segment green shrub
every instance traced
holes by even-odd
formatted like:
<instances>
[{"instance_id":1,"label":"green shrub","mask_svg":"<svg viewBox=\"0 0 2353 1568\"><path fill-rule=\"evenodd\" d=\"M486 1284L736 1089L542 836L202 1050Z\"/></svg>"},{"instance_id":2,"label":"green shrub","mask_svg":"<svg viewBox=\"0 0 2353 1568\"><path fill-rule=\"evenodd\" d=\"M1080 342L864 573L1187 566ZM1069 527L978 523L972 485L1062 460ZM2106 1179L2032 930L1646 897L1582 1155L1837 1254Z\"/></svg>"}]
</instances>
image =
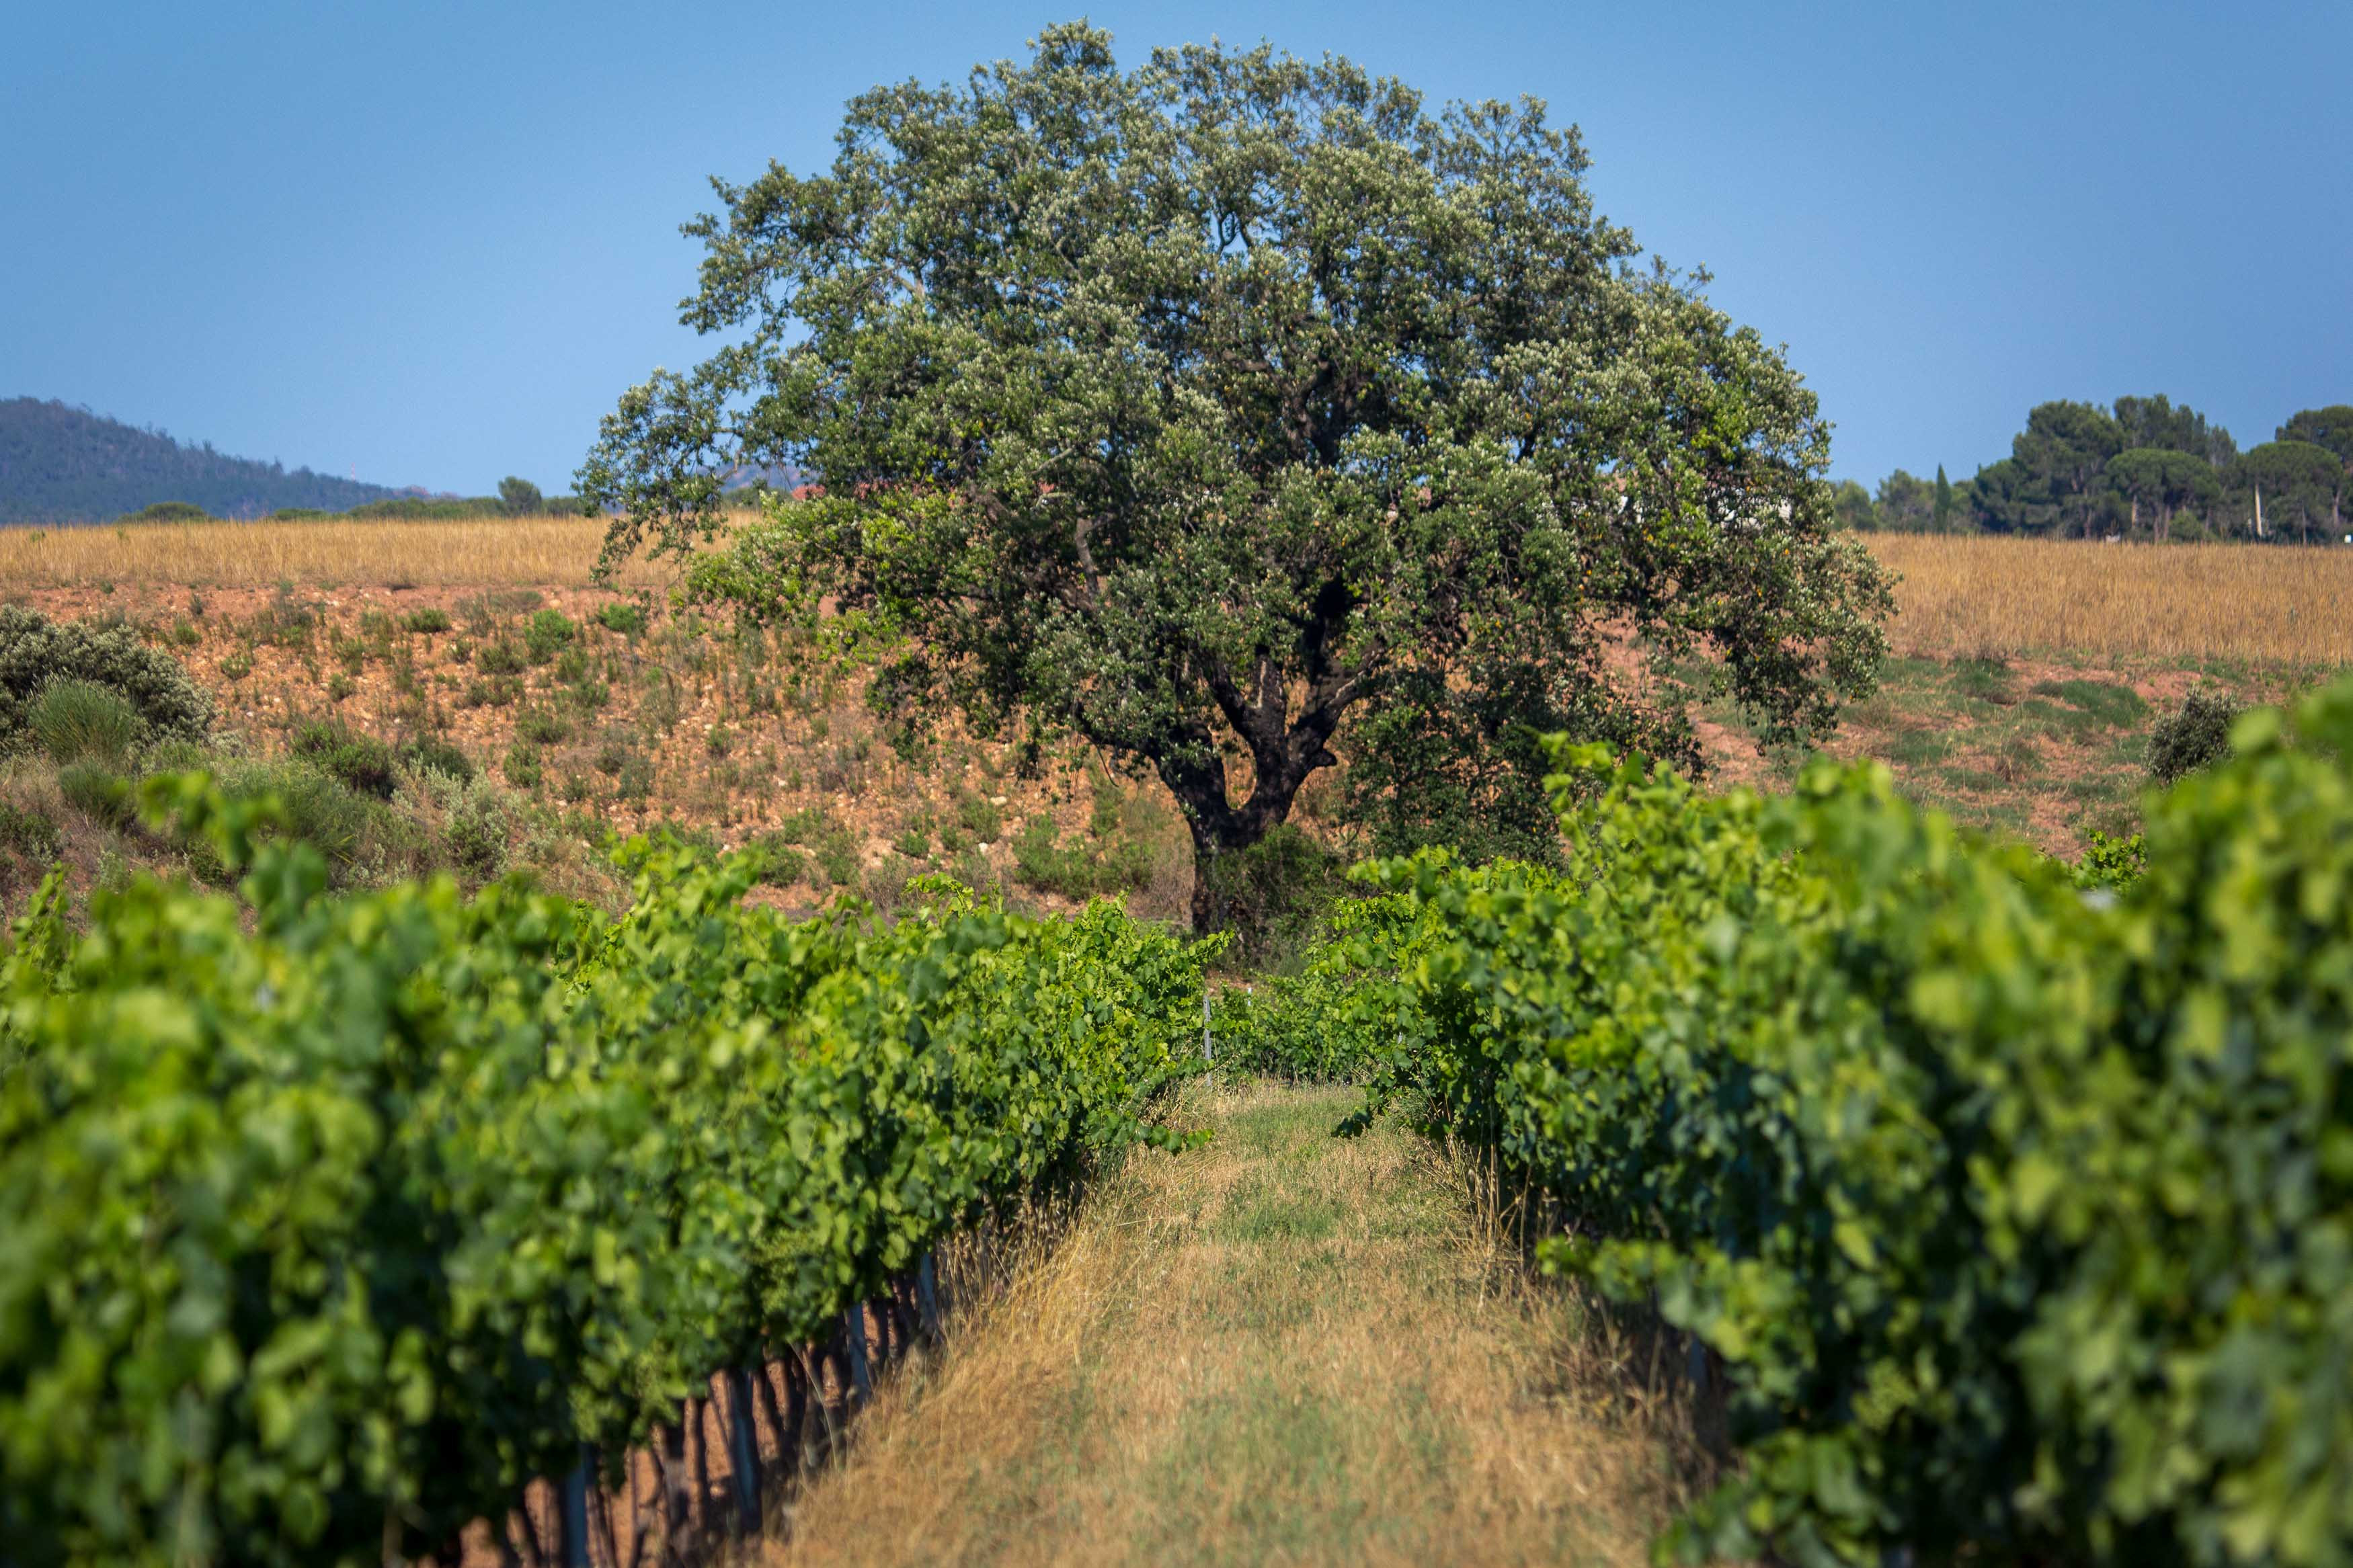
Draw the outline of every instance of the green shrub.
<instances>
[{"instance_id":1,"label":"green shrub","mask_svg":"<svg viewBox=\"0 0 2353 1568\"><path fill-rule=\"evenodd\" d=\"M1078 900L1141 888L1148 880L1151 868L1149 848L1133 839L1115 836L1109 839L1062 841L1050 817L1039 816L1029 820L1012 840L1017 880L1033 889Z\"/></svg>"},{"instance_id":2,"label":"green shrub","mask_svg":"<svg viewBox=\"0 0 2353 1568\"><path fill-rule=\"evenodd\" d=\"M596 612L596 619L607 630L621 635L634 637L643 632L646 623L643 610L638 605L623 602L612 602L600 606Z\"/></svg>"},{"instance_id":3,"label":"green shrub","mask_svg":"<svg viewBox=\"0 0 2353 1568\"><path fill-rule=\"evenodd\" d=\"M277 797L286 812L288 836L316 847L342 878L360 865L373 823L370 801L322 770L298 763L255 770L242 781L248 795L265 790Z\"/></svg>"},{"instance_id":4,"label":"green shrub","mask_svg":"<svg viewBox=\"0 0 2353 1568\"><path fill-rule=\"evenodd\" d=\"M415 608L402 616L401 625L409 633L423 635L431 635L449 631L453 624L448 615L438 607Z\"/></svg>"},{"instance_id":5,"label":"green shrub","mask_svg":"<svg viewBox=\"0 0 2353 1568\"><path fill-rule=\"evenodd\" d=\"M1231 953L1243 965L1255 968L1276 963L1306 941L1331 910L1342 889L1344 868L1339 858L1294 825L1282 824L1270 830L1257 844L1218 856L1199 873L1209 877L1209 896L1221 910L1224 928L1233 932Z\"/></svg>"},{"instance_id":6,"label":"green shrub","mask_svg":"<svg viewBox=\"0 0 2353 1568\"><path fill-rule=\"evenodd\" d=\"M402 742L396 750L396 755L402 765L418 773L438 774L461 782L470 781L477 775L473 762L463 750L449 742L430 737L417 737Z\"/></svg>"},{"instance_id":7,"label":"green shrub","mask_svg":"<svg viewBox=\"0 0 2353 1568\"><path fill-rule=\"evenodd\" d=\"M752 847L759 853L759 881L765 885L785 887L799 881L807 874L807 858L803 852L775 834L768 834L755 839Z\"/></svg>"},{"instance_id":8,"label":"green shrub","mask_svg":"<svg viewBox=\"0 0 2353 1568\"><path fill-rule=\"evenodd\" d=\"M859 886L859 840L849 827L825 817L802 841L809 847L809 863L828 883L850 889Z\"/></svg>"},{"instance_id":9,"label":"green shrub","mask_svg":"<svg viewBox=\"0 0 2353 1568\"><path fill-rule=\"evenodd\" d=\"M498 488L501 509L506 515L515 517L542 515L546 510L545 498L535 484L515 476L508 476L501 480Z\"/></svg>"},{"instance_id":10,"label":"green shrub","mask_svg":"<svg viewBox=\"0 0 2353 1568\"><path fill-rule=\"evenodd\" d=\"M204 738L213 717L213 702L170 654L146 647L129 627L80 621L56 623L22 605L0 605L0 750L22 750L33 741L27 726L29 710L44 690L59 682L79 681L111 689L128 701L139 721L139 742Z\"/></svg>"},{"instance_id":11,"label":"green shrub","mask_svg":"<svg viewBox=\"0 0 2353 1568\"><path fill-rule=\"evenodd\" d=\"M550 709L534 706L521 710L514 721L514 733L518 740L534 745L561 743L572 735L572 724L559 713Z\"/></svg>"},{"instance_id":12,"label":"green shrub","mask_svg":"<svg viewBox=\"0 0 2353 1568\"><path fill-rule=\"evenodd\" d=\"M771 836L775 841L786 844L807 845L815 843L829 827L829 820L820 807L808 807L786 814Z\"/></svg>"},{"instance_id":13,"label":"green shrub","mask_svg":"<svg viewBox=\"0 0 2353 1568\"><path fill-rule=\"evenodd\" d=\"M501 763L502 773L510 784L518 789L535 790L544 780L543 765L538 749L526 742L519 740L510 747Z\"/></svg>"},{"instance_id":14,"label":"green shrub","mask_svg":"<svg viewBox=\"0 0 2353 1568\"><path fill-rule=\"evenodd\" d=\"M348 510L343 515L354 519L388 519L406 521L449 521L501 514L503 507L498 497L487 497L442 499L417 497L399 497L363 503Z\"/></svg>"},{"instance_id":15,"label":"green shrub","mask_svg":"<svg viewBox=\"0 0 2353 1568\"><path fill-rule=\"evenodd\" d=\"M511 643L502 639L484 644L474 651L473 661L476 668L485 675L497 676L519 675L528 667L524 656Z\"/></svg>"},{"instance_id":16,"label":"green shrub","mask_svg":"<svg viewBox=\"0 0 2353 1568\"><path fill-rule=\"evenodd\" d=\"M269 515L270 521L314 521L327 519L337 514L326 510L312 508L289 507L273 510Z\"/></svg>"},{"instance_id":17,"label":"green shrub","mask_svg":"<svg viewBox=\"0 0 2353 1568\"><path fill-rule=\"evenodd\" d=\"M313 721L298 726L290 745L290 753L304 760L352 790L382 800L391 800L396 789L399 762L392 747L380 740L353 731L339 721Z\"/></svg>"},{"instance_id":18,"label":"green shrub","mask_svg":"<svg viewBox=\"0 0 2353 1568\"><path fill-rule=\"evenodd\" d=\"M61 846L61 835L56 824L40 813L19 807L11 803L0 800L0 847L30 859L44 860L55 858Z\"/></svg>"},{"instance_id":19,"label":"green shrub","mask_svg":"<svg viewBox=\"0 0 2353 1568\"><path fill-rule=\"evenodd\" d=\"M130 827L136 820L136 806L131 784L115 771L97 762L79 761L64 766L58 774L58 788L67 804L95 823L119 829Z\"/></svg>"},{"instance_id":20,"label":"green shrub","mask_svg":"<svg viewBox=\"0 0 2353 1568\"><path fill-rule=\"evenodd\" d=\"M2151 729L2148 748L2148 763L2152 778L2159 786L2169 785L2191 773L2209 766L2229 755L2231 729L2241 710L2228 694L2202 689L2189 693L2179 710L2160 718Z\"/></svg>"},{"instance_id":21,"label":"green shrub","mask_svg":"<svg viewBox=\"0 0 2353 1568\"><path fill-rule=\"evenodd\" d=\"M963 828L982 842L995 842L1003 837L1005 825L1002 809L988 798L968 790L959 789L955 803L957 822Z\"/></svg>"},{"instance_id":22,"label":"green shrub","mask_svg":"<svg viewBox=\"0 0 2353 1568\"><path fill-rule=\"evenodd\" d=\"M631 753L625 760L616 774L614 786L617 798L625 801L643 801L650 796L656 781L656 772L653 759L642 753Z\"/></svg>"},{"instance_id":23,"label":"green shrub","mask_svg":"<svg viewBox=\"0 0 2353 1568\"><path fill-rule=\"evenodd\" d=\"M201 506L181 501L162 501L150 504L134 511L124 513L116 521L125 522L170 522L212 521L210 514Z\"/></svg>"},{"instance_id":24,"label":"green shrub","mask_svg":"<svg viewBox=\"0 0 2353 1568\"><path fill-rule=\"evenodd\" d=\"M543 608L533 615L525 628L525 642L529 659L533 664L546 664L573 643L577 632L576 624L560 611L553 608Z\"/></svg>"},{"instance_id":25,"label":"green shrub","mask_svg":"<svg viewBox=\"0 0 2353 1568\"><path fill-rule=\"evenodd\" d=\"M487 780L437 777L432 784L436 800L446 814L444 839L451 861L470 877L483 881L498 876L508 859L512 825L505 800Z\"/></svg>"},{"instance_id":26,"label":"green shrub","mask_svg":"<svg viewBox=\"0 0 2353 1568\"><path fill-rule=\"evenodd\" d=\"M28 709L26 720L35 743L53 760L62 764L88 759L119 765L137 745L142 729L140 718L128 700L114 689L84 679L68 679L50 683Z\"/></svg>"},{"instance_id":27,"label":"green shrub","mask_svg":"<svg viewBox=\"0 0 2353 1568\"><path fill-rule=\"evenodd\" d=\"M520 700L525 691L522 677L510 675L495 675L470 680L466 685L462 696L464 705L470 707L500 707L510 706Z\"/></svg>"}]
</instances>

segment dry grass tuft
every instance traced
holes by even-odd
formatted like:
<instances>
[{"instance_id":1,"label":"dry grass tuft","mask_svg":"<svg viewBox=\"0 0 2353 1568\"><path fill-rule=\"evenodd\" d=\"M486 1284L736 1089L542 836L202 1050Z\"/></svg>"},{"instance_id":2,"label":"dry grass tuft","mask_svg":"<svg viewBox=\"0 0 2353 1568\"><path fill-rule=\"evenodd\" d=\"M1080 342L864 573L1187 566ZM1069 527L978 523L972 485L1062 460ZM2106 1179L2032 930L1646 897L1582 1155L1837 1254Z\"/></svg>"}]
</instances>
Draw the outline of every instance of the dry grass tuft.
<instances>
[{"instance_id":1,"label":"dry grass tuft","mask_svg":"<svg viewBox=\"0 0 2353 1568\"><path fill-rule=\"evenodd\" d=\"M2301 666L2353 663L2353 549L2207 544L2131 545L1978 536L1880 534L1868 540L1876 557L1901 574L1892 640L1903 653L1933 656L1996 656L2065 650L2105 658L2236 658Z\"/></svg>"},{"instance_id":2,"label":"dry grass tuft","mask_svg":"<svg viewBox=\"0 0 2353 1568\"><path fill-rule=\"evenodd\" d=\"M1328 1134L1354 1100L1349 1091L1243 1087L1195 1101L1218 1131L1210 1146L1178 1156L1143 1154L953 1347L937 1374L887 1394L863 1423L850 1463L819 1481L795 1512L792 1545L768 1548L776 1563L1635 1563L1680 1494L1666 1448L1595 1364L1585 1321L1568 1298L1500 1276L1481 1258L1463 1197L1419 1142L1392 1126L1348 1142Z\"/></svg>"}]
</instances>

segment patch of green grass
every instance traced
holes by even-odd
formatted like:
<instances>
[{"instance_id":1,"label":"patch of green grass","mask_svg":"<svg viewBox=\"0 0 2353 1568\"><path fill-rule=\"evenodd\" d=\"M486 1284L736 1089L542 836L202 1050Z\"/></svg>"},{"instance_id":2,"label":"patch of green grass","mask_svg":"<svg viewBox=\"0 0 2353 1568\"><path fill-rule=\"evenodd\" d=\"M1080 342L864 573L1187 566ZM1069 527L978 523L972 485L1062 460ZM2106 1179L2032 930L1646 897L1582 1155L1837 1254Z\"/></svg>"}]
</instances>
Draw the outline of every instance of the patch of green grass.
<instances>
[{"instance_id":1,"label":"patch of green grass","mask_svg":"<svg viewBox=\"0 0 2353 1568\"><path fill-rule=\"evenodd\" d=\"M1892 765L1917 768L1940 763L1951 754L1954 738L1947 731L1907 728L1885 738L1873 748L1873 753Z\"/></svg>"},{"instance_id":2,"label":"patch of green grass","mask_svg":"<svg viewBox=\"0 0 2353 1568\"><path fill-rule=\"evenodd\" d=\"M2015 676L2005 661L1996 658L1971 658L1954 660L1950 669L1949 685L1953 690L1967 699L1997 706L2007 706L2017 701Z\"/></svg>"},{"instance_id":3,"label":"patch of green grass","mask_svg":"<svg viewBox=\"0 0 2353 1568\"><path fill-rule=\"evenodd\" d=\"M2034 695L2056 700L2098 724L2119 727L2138 722L2147 714L2147 703L2130 688L2094 679L2078 678L2039 682L2030 689Z\"/></svg>"}]
</instances>

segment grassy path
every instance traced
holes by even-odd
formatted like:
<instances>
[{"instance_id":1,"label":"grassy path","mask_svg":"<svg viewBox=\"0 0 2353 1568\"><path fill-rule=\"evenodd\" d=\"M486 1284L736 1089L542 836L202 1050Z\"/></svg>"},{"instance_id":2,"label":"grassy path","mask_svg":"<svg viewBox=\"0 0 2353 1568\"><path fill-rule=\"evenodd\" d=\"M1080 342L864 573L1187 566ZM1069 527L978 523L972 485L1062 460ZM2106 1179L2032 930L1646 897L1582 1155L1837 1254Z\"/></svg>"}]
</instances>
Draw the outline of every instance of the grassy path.
<instances>
[{"instance_id":1,"label":"grassy path","mask_svg":"<svg viewBox=\"0 0 2353 1568\"><path fill-rule=\"evenodd\" d=\"M1351 1093L1257 1086L1207 1092L1191 1108L1216 1133L1210 1146L1178 1156L1145 1152L1088 1205L1065 1240L957 1336L941 1369L887 1392L867 1417L849 1462L819 1481L797 1508L791 1546L769 1548L770 1563L1632 1563L1673 1498L1661 1447L1599 1415L1569 1308L1552 1294L1498 1289L1475 1250L1464 1199L1416 1139L1391 1127L1349 1142L1328 1134L1354 1102Z\"/></svg>"}]
</instances>

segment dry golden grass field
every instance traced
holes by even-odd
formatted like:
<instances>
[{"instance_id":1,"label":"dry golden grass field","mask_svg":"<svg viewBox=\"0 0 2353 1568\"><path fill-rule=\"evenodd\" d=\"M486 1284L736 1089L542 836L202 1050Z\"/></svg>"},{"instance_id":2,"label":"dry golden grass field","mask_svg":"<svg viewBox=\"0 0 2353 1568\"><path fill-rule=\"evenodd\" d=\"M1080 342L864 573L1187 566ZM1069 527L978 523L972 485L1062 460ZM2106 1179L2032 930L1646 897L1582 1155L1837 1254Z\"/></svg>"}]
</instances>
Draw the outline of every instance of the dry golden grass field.
<instances>
[{"instance_id":1,"label":"dry golden grass field","mask_svg":"<svg viewBox=\"0 0 2353 1568\"><path fill-rule=\"evenodd\" d=\"M1876 534L1868 541L1876 557L1899 574L1894 642L1900 652L1936 657L2021 656L2064 652L2109 658L2225 658L2296 665L2353 664L2353 549L2186 544L2154 546L1956 535ZM604 532L594 518L485 518L424 521L384 520L133 524L62 529L0 529L0 593L132 584L149 587L390 586L586 588ZM634 589L666 584L670 573L638 562L626 570L619 586Z\"/></svg>"},{"instance_id":2,"label":"dry golden grass field","mask_svg":"<svg viewBox=\"0 0 2353 1568\"><path fill-rule=\"evenodd\" d=\"M2353 548L2212 544L2135 545L1973 536L1882 534L1869 540L1875 556L1900 574L1893 638L1899 651L1925 656L1964 657L2073 653L2116 658L2224 659L2310 666L2353 664Z\"/></svg>"},{"instance_id":3,"label":"dry golden grass field","mask_svg":"<svg viewBox=\"0 0 2353 1568\"><path fill-rule=\"evenodd\" d=\"M586 585L604 534L601 521L582 517L483 518L442 521L364 520L125 524L52 529L0 528L0 591L92 587L102 584L190 587L270 587L282 580L305 588L343 585L582 587ZM665 575L638 563L622 584L634 588Z\"/></svg>"}]
</instances>

